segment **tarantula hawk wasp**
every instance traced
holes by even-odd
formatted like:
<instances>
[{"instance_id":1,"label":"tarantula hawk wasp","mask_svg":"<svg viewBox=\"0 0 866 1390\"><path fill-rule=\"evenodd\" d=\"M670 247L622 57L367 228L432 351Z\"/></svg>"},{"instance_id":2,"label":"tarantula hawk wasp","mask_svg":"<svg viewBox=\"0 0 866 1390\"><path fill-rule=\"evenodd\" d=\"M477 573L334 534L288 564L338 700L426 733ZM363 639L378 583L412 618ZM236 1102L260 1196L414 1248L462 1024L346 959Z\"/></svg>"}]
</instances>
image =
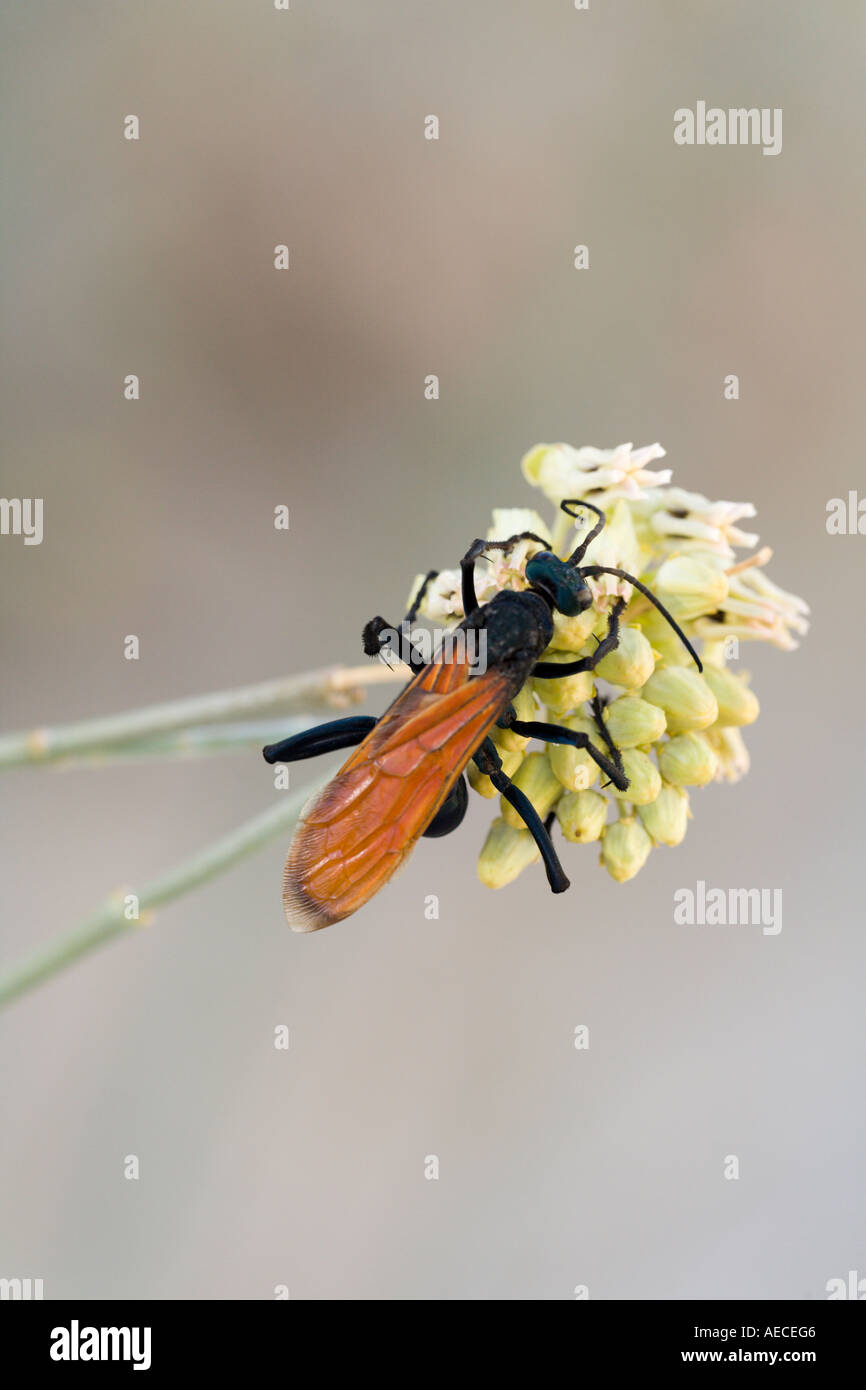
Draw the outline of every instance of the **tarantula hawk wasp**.
<instances>
[{"instance_id":1,"label":"tarantula hawk wasp","mask_svg":"<svg viewBox=\"0 0 866 1390\"><path fill-rule=\"evenodd\" d=\"M685 634L657 597L634 576L619 568L581 562L590 544L606 524L605 514L593 503L567 498L560 506L572 518L584 506L598 518L566 561L549 551L545 539L527 531L501 541L475 540L460 562L464 619L460 628L485 630L487 669L477 675L467 661L440 653L427 665L413 650L410 655L411 680L380 718L357 716L334 720L264 748L268 763L296 761L345 748L356 748L339 772L305 807L287 855L283 880L283 903L289 925L297 931L313 931L343 919L365 904L397 872L420 836L442 836L459 826L469 799L463 771L471 759L520 815L538 846L553 893L569 888L546 824L522 791L506 776L490 732L496 725L527 737L584 748L618 790L629 787L619 755L595 706L597 724L610 756L600 751L585 734L550 722L517 720L511 701L530 676L553 679L590 671L618 645L620 616L627 600L618 596L610 611L607 630L592 654L562 664L540 660L554 633L553 612L575 617L593 604L587 580L606 573L627 580L663 614L701 670L701 661ZM487 550L505 551L524 538L544 546L525 565L526 590L503 589L482 606L477 601L474 578L475 561ZM365 625L362 642L367 655L379 655L388 622L378 616ZM435 571L426 577L403 623L413 623Z\"/></svg>"}]
</instances>

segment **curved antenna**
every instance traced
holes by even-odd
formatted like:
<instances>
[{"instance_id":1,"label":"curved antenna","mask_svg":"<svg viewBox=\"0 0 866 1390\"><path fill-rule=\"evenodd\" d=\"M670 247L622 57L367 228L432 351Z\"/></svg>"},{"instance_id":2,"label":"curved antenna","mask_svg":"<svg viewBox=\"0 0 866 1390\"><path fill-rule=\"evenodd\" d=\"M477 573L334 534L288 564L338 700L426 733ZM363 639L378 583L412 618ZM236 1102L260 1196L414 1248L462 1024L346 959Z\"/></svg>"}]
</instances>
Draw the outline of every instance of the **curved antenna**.
<instances>
[{"instance_id":1,"label":"curved antenna","mask_svg":"<svg viewBox=\"0 0 866 1390\"><path fill-rule=\"evenodd\" d=\"M575 507L585 507L596 513L600 519L582 540L578 546L568 558L568 563L578 566L592 540L601 532L606 523L605 513L596 505L580 499L567 499L560 502L561 509L568 515L576 519L578 518L578 512L571 509Z\"/></svg>"},{"instance_id":2,"label":"curved antenna","mask_svg":"<svg viewBox=\"0 0 866 1390\"><path fill-rule=\"evenodd\" d=\"M581 572L585 576L594 577L600 574L610 574L624 579L629 582L651 601L676 633L694 661L699 672L703 671L702 663L696 651L687 637L670 613L656 596L641 581L622 569L600 565L593 564L582 568Z\"/></svg>"}]
</instances>

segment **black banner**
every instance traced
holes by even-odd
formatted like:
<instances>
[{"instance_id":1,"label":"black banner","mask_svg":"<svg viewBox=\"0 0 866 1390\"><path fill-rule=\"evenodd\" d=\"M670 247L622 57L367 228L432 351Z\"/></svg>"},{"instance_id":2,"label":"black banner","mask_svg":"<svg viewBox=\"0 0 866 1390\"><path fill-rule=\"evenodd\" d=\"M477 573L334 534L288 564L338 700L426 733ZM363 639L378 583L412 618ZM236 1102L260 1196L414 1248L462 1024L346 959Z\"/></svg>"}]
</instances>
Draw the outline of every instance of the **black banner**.
<instances>
[{"instance_id":1,"label":"black banner","mask_svg":"<svg viewBox=\"0 0 866 1390\"><path fill-rule=\"evenodd\" d=\"M343 1349L360 1373L375 1347L376 1310L364 1303L364 1340L339 1341L339 1326L357 1305L341 1302L330 1306L328 1336L314 1342L318 1322L314 1306L305 1303L302 1313L293 1302L18 1302L0 1303L0 1333L8 1365L61 1378L72 1375L96 1376L100 1369L159 1377L190 1371L218 1376L270 1365L289 1374L307 1363L313 1345L318 1346L325 1365L332 1373L335 1349ZM835 1302L608 1302L576 1301L561 1319L545 1314L546 1328L566 1343L543 1343L544 1361L555 1352L573 1357L573 1369L661 1371L708 1366L806 1366L825 1374L858 1364L863 1346L864 1310ZM440 1310L432 1319L414 1303L402 1305L398 1321L376 1333L377 1358L390 1362L397 1343L423 1347L423 1367L429 1372L436 1364L436 1347L441 1347L443 1370L454 1367L455 1347L447 1341L451 1315ZM512 1353L514 1332L521 1338L520 1314L516 1325L511 1316L505 1341L478 1324L477 1302L472 1302L473 1325L464 1327L458 1311L455 1331L487 1364ZM527 1319L525 1336L536 1331L535 1315Z\"/></svg>"}]
</instances>

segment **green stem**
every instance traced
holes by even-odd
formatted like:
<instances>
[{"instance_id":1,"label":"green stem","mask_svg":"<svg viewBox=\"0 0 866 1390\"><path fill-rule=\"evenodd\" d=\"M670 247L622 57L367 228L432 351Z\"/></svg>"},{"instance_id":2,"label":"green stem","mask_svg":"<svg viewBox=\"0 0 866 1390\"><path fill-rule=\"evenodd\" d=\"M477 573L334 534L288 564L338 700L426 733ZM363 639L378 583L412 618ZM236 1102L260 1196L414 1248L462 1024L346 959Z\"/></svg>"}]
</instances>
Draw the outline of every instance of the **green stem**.
<instances>
[{"instance_id":1,"label":"green stem","mask_svg":"<svg viewBox=\"0 0 866 1390\"><path fill-rule=\"evenodd\" d=\"M114 937L146 925L152 912L206 882L257 850L291 827L308 797L318 784L312 784L282 796L279 803L233 831L141 889L138 895L138 920L128 920L124 914L125 891L121 890L108 898L99 910L72 932L58 936L0 976L0 1009L37 985L53 977Z\"/></svg>"},{"instance_id":2,"label":"green stem","mask_svg":"<svg viewBox=\"0 0 866 1390\"><path fill-rule=\"evenodd\" d=\"M344 708L363 699L366 687L408 678L404 666L393 670L378 662L363 667L333 668L275 680L230 691L212 693L56 727L40 729L0 737L0 769L108 755L148 738L238 718L267 714L305 712L321 707Z\"/></svg>"},{"instance_id":3,"label":"green stem","mask_svg":"<svg viewBox=\"0 0 866 1390\"><path fill-rule=\"evenodd\" d=\"M188 759L214 754L256 749L306 730L320 721L313 715L271 721L249 721L196 727L112 745L104 749L98 747L67 755L51 764L65 771L71 768L89 768L162 758Z\"/></svg>"}]
</instances>

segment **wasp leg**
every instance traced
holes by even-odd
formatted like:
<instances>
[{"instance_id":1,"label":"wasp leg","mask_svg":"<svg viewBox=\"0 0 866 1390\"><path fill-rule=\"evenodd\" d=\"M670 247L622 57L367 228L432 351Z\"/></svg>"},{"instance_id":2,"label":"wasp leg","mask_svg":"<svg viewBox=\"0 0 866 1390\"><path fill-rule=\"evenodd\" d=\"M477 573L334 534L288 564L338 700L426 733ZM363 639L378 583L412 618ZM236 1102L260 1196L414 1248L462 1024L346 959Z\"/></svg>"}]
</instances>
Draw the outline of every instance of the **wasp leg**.
<instances>
[{"instance_id":1,"label":"wasp leg","mask_svg":"<svg viewBox=\"0 0 866 1390\"><path fill-rule=\"evenodd\" d=\"M496 722L496 727L504 730L511 728L516 718L516 713L513 704L509 704Z\"/></svg>"},{"instance_id":2,"label":"wasp leg","mask_svg":"<svg viewBox=\"0 0 866 1390\"><path fill-rule=\"evenodd\" d=\"M591 702L591 706L595 722L601 736L610 751L613 760L617 767L622 771L622 759L620 750L615 744L603 719L603 712L604 704L596 690Z\"/></svg>"},{"instance_id":3,"label":"wasp leg","mask_svg":"<svg viewBox=\"0 0 866 1390\"><path fill-rule=\"evenodd\" d=\"M489 776L492 783L520 815L532 835L541 854L550 887L554 893L561 893L569 887L570 883L563 870L547 828L530 801L520 789L514 786L502 769L501 760L491 739L487 738L472 758L480 770Z\"/></svg>"},{"instance_id":4,"label":"wasp leg","mask_svg":"<svg viewBox=\"0 0 866 1390\"><path fill-rule=\"evenodd\" d=\"M439 575L439 571L431 570L426 575L404 619L404 621L410 624L415 621L426 593L429 586Z\"/></svg>"},{"instance_id":5,"label":"wasp leg","mask_svg":"<svg viewBox=\"0 0 866 1390\"><path fill-rule=\"evenodd\" d=\"M464 614L467 617L479 607L474 582L474 571L476 560L488 549L496 549L506 551L520 540L529 539L536 541L546 549L549 543L534 533L526 531L514 535L503 541L475 539L460 563L462 594Z\"/></svg>"},{"instance_id":6,"label":"wasp leg","mask_svg":"<svg viewBox=\"0 0 866 1390\"><path fill-rule=\"evenodd\" d=\"M552 679L564 676L569 676L593 670L598 663L619 644L619 620L626 601L624 597L619 597L609 615L607 633L598 643L596 650L591 656L580 658L568 663L540 662L536 664L531 673L533 677Z\"/></svg>"},{"instance_id":7,"label":"wasp leg","mask_svg":"<svg viewBox=\"0 0 866 1390\"><path fill-rule=\"evenodd\" d=\"M434 838L444 836L458 827L464 819L468 805L468 792L465 778L461 775L448 797L424 832L423 836Z\"/></svg>"},{"instance_id":8,"label":"wasp leg","mask_svg":"<svg viewBox=\"0 0 866 1390\"><path fill-rule=\"evenodd\" d=\"M703 666L700 658L694 647L672 615L655 594L637 578L621 568L594 564L582 567L581 573L586 577L596 577L602 574L614 575L625 580L631 584L655 606L675 632L693 659L699 672L703 672Z\"/></svg>"},{"instance_id":9,"label":"wasp leg","mask_svg":"<svg viewBox=\"0 0 866 1390\"><path fill-rule=\"evenodd\" d=\"M370 716L353 716L326 723L263 748L263 756L268 763L292 762L306 759L360 744L377 723L377 718Z\"/></svg>"},{"instance_id":10,"label":"wasp leg","mask_svg":"<svg viewBox=\"0 0 866 1390\"><path fill-rule=\"evenodd\" d=\"M394 626L380 616L376 616L365 624L362 635L362 643L365 654L371 657L379 656L384 650L394 650L383 643L382 634L387 631L395 631ZM427 573L414 599L401 624L401 635L416 619L425 594L430 584L438 575L438 571L432 570ZM407 657L402 651L395 653L408 664L413 674L418 674L427 664L416 649L409 644Z\"/></svg>"},{"instance_id":11,"label":"wasp leg","mask_svg":"<svg viewBox=\"0 0 866 1390\"><path fill-rule=\"evenodd\" d=\"M365 624L362 635L363 650L366 655L372 657L388 652L392 652L407 664L414 675L425 669L427 663L423 659L418 651L409 643L405 644L408 649L401 650L399 645L397 649L382 638L385 632L400 632L392 624L379 615Z\"/></svg>"},{"instance_id":12,"label":"wasp leg","mask_svg":"<svg viewBox=\"0 0 866 1390\"><path fill-rule=\"evenodd\" d=\"M539 721L523 721L515 720L510 726L511 730L519 735L537 738L549 743L564 744L580 749L585 749L614 785L621 791L627 790L629 783L622 769L597 749L585 732L567 729L566 727Z\"/></svg>"},{"instance_id":13,"label":"wasp leg","mask_svg":"<svg viewBox=\"0 0 866 1390\"><path fill-rule=\"evenodd\" d=\"M579 568L589 546L606 524L606 514L594 504L578 499L566 499L560 502L561 509L570 516L578 520L578 513L572 508L579 507L585 507L594 512L599 519L592 528L584 536L582 540L569 557L569 564Z\"/></svg>"}]
</instances>

